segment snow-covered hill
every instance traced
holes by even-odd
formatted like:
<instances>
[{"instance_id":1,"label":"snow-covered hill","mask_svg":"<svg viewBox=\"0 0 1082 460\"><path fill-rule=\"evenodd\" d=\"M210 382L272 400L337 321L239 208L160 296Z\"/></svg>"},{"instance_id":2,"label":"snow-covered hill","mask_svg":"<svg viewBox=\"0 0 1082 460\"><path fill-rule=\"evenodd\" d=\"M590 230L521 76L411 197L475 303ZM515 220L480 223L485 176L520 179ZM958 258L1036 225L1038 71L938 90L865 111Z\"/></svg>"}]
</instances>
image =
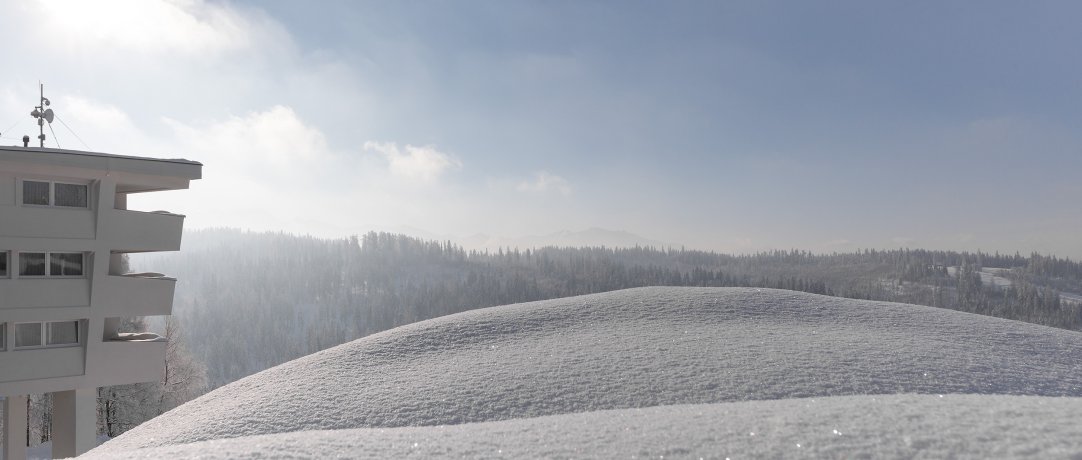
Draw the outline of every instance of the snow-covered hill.
<instances>
[{"instance_id":1,"label":"snow-covered hill","mask_svg":"<svg viewBox=\"0 0 1082 460\"><path fill-rule=\"evenodd\" d=\"M1082 333L920 306L840 299L786 291L733 288L645 288L477 310L401 327L302 358L227 385L128 432L89 453L91 458L277 455L390 457L413 453L420 456L647 456L742 457L750 455L935 456L963 452L983 456L1019 455L1062 456L1082 454L1082 428L1072 421L1082 417Z\"/></svg>"}]
</instances>

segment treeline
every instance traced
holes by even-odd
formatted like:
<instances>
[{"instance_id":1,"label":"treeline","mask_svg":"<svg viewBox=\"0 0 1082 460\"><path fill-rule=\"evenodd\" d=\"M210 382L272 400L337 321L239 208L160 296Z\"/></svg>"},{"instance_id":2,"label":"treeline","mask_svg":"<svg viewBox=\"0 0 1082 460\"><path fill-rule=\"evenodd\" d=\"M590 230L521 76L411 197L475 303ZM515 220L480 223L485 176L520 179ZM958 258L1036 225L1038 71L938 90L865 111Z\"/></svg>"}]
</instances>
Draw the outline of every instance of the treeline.
<instances>
[{"instance_id":1,"label":"treeline","mask_svg":"<svg viewBox=\"0 0 1082 460\"><path fill-rule=\"evenodd\" d=\"M908 302L955 309L1074 329L1080 328L1079 307L1062 303L1053 287L1082 293L1082 270L1077 262L1049 257L915 250L867 251L822 255L796 250L737 255L671 248L557 248L503 249L492 252L468 251L454 244L377 232L344 239L324 239L276 233L251 233L232 230L205 230L186 233L181 253L149 255L132 261L137 270L162 272L179 278L174 314L183 325L194 355L207 366L208 382L212 388L291 359L379 331L417 321L476 308L653 285L769 287L856 298ZM980 282L983 267L1000 267L1013 284L1007 289Z\"/></svg>"}]
</instances>

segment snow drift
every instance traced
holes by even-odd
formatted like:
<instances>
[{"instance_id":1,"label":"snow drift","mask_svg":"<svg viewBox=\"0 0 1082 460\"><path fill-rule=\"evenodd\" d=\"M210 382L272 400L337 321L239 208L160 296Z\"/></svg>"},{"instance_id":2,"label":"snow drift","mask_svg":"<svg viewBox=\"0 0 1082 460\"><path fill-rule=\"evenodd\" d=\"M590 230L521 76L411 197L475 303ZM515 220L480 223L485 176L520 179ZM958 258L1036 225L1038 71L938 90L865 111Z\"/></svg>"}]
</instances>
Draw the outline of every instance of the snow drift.
<instances>
[{"instance_id":1,"label":"snow drift","mask_svg":"<svg viewBox=\"0 0 1082 460\"><path fill-rule=\"evenodd\" d=\"M1082 333L922 306L843 299L787 291L734 288L643 288L477 310L409 325L361 339L272 368L216 390L140 426L92 451L90 457L138 457L279 455L346 456L454 455L511 456L755 455L931 455L960 452L994 455L1064 455L1082 453L1082 430L1070 421L1082 415Z\"/></svg>"}]
</instances>

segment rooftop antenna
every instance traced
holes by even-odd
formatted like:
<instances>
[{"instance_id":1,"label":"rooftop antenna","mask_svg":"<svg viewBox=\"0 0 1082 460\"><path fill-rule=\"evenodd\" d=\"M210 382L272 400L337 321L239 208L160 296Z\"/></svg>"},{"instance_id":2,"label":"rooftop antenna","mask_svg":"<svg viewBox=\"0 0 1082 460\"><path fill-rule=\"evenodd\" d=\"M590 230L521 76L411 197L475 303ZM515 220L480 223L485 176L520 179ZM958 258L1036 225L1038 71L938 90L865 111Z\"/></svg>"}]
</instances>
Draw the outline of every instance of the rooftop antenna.
<instances>
[{"instance_id":1,"label":"rooftop antenna","mask_svg":"<svg viewBox=\"0 0 1082 460\"><path fill-rule=\"evenodd\" d=\"M51 105L50 100L43 95L43 83L39 82L40 100L39 105L31 112L31 116L37 119L37 123L39 126L40 133L38 137L40 143L40 147L44 149L44 142L46 138L44 131L44 125L46 121L51 125L55 115L51 108L44 108Z\"/></svg>"}]
</instances>

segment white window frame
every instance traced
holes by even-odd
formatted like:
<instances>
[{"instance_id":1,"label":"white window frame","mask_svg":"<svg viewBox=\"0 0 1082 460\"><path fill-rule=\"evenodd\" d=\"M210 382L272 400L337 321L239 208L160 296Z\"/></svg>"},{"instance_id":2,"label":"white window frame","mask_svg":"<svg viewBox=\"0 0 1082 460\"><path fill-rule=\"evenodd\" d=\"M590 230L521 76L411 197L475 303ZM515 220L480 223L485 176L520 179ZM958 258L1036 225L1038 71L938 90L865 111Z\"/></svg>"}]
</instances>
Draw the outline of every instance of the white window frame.
<instances>
[{"instance_id":1,"label":"white window frame","mask_svg":"<svg viewBox=\"0 0 1082 460\"><path fill-rule=\"evenodd\" d=\"M45 275L23 275L21 272L21 259L19 262L19 278L34 279L76 279L87 278L88 267L89 263L89 253L84 251L40 251L31 250L27 251L18 251L20 258L24 254L45 254ZM81 275L56 275L52 274L52 256L55 254L81 254L83 259ZM11 265L9 263L9 271Z\"/></svg>"},{"instance_id":2,"label":"white window frame","mask_svg":"<svg viewBox=\"0 0 1082 460\"><path fill-rule=\"evenodd\" d=\"M14 323L16 331L19 325L32 324L37 324L40 328L40 342L36 345L30 345L20 346L16 343L12 348L16 350L44 349L51 348L63 348L81 346L83 337L83 330L84 328L82 320L64 320L60 321L42 321L20 322ZM49 340L49 330L48 325L52 323L68 323L73 321L76 325L76 341L71 343L53 344L48 344Z\"/></svg>"},{"instance_id":3,"label":"white window frame","mask_svg":"<svg viewBox=\"0 0 1082 460\"><path fill-rule=\"evenodd\" d=\"M18 201L21 206L29 207L44 208L75 209L90 209L91 197L91 183L64 181L66 180L56 180L25 178L20 178L19 181L18 191L19 197ZM86 187L86 206L66 206L56 205L56 201L55 194L56 184L73 185ZM38 204L31 204L25 203L24 188L24 182L37 182L49 184L49 191L48 204L44 205Z\"/></svg>"}]
</instances>

